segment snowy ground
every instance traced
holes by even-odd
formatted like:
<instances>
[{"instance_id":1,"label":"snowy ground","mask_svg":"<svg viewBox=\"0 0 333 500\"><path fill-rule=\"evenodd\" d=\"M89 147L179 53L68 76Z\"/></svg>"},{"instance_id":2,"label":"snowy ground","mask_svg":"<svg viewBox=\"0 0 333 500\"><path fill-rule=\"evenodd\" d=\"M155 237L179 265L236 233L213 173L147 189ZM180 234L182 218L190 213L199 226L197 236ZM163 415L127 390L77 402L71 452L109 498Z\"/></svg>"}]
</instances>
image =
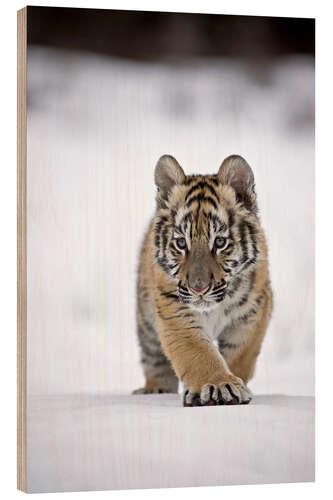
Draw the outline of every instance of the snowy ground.
<instances>
[{"instance_id":1,"label":"snowy ground","mask_svg":"<svg viewBox=\"0 0 333 500\"><path fill-rule=\"evenodd\" d=\"M274 61L265 68L226 60L195 60L183 66L132 62L102 57L34 48L28 53L28 346L29 482L31 490L66 489L205 484L310 480L313 476L313 401L299 396L314 396L314 89L314 60L296 56ZM187 173L215 173L224 157L234 152L243 155L254 169L263 224L268 237L272 282L275 296L273 316L251 387L256 394L283 394L298 397L259 396L251 407L183 410L173 397L161 399L161 406L134 400L102 396L106 394L128 394L143 383L135 332L135 273L139 244L154 207L153 169L158 157L166 152L175 156ZM159 455L171 431L176 443L165 456ZM139 451L140 435L161 436ZM123 465L129 461L129 475L117 475L116 457ZM129 437L116 437L122 427L121 436L132 436L137 452L132 458ZM168 462L169 474L164 478L156 465ZM200 471L199 450L209 455L201 454L210 466ZM195 440L186 426L188 420L201 437ZM181 472L181 449L186 450L185 472ZM48 444L60 455L47 455ZM217 460L211 466L210 453L213 448ZM54 422L53 433L48 432L50 421ZM109 443L119 454L107 450ZM80 408L71 413L78 400Z\"/></svg>"},{"instance_id":2,"label":"snowy ground","mask_svg":"<svg viewBox=\"0 0 333 500\"><path fill-rule=\"evenodd\" d=\"M314 401L312 397L257 396L249 406L241 406L194 408L183 408L179 406L179 397L172 395L134 396L130 398L126 396L67 395L48 397L34 397L31 402L29 416L28 492L147 488L293 482L314 481Z\"/></svg>"}]
</instances>

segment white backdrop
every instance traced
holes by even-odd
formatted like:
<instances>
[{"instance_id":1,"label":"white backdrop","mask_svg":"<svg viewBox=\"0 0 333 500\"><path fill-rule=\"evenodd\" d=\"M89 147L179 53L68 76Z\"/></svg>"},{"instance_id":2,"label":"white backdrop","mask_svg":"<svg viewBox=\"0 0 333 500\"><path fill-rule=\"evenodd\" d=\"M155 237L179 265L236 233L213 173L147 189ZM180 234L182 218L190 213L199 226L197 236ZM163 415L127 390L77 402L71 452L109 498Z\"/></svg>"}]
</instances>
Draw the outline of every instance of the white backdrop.
<instances>
[{"instance_id":1,"label":"white backdrop","mask_svg":"<svg viewBox=\"0 0 333 500\"><path fill-rule=\"evenodd\" d=\"M226 60L198 60L185 67L127 62L121 60L34 48L28 51L29 106L28 121L28 394L129 392L142 383L135 329L135 279L137 256L142 235L154 208L153 170L158 157L165 152L174 155L187 173L211 173L217 170L224 157L232 153L241 154L250 162L255 174L260 208L269 243L272 281L275 297L273 318L259 359L257 373L250 386L256 392L313 395L314 321L314 110L314 69L312 60L295 56L272 63L265 70Z\"/></svg>"}]
</instances>

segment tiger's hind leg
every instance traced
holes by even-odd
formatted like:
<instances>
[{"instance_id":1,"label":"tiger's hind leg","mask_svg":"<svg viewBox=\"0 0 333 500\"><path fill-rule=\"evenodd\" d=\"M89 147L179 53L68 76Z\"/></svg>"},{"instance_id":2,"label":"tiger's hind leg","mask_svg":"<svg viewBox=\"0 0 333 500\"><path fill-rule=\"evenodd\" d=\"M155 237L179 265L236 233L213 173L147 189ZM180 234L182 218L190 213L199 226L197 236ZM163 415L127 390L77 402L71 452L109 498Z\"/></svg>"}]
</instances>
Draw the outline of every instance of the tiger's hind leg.
<instances>
[{"instance_id":1,"label":"tiger's hind leg","mask_svg":"<svg viewBox=\"0 0 333 500\"><path fill-rule=\"evenodd\" d=\"M141 350L141 360L143 367L146 380L145 386L134 391L133 394L173 393L178 393L178 378L173 370L169 361L163 353L157 334L151 325L146 325L150 327L144 329L139 326L138 334Z\"/></svg>"}]
</instances>

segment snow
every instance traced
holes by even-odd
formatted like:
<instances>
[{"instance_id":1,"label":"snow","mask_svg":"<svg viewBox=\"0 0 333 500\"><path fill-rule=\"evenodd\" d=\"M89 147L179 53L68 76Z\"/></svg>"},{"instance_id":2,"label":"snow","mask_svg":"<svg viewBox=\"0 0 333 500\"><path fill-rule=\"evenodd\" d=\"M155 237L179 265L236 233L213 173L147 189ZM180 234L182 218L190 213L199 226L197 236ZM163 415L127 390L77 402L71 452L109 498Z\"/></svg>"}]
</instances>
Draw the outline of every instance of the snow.
<instances>
[{"instance_id":1,"label":"snow","mask_svg":"<svg viewBox=\"0 0 333 500\"><path fill-rule=\"evenodd\" d=\"M256 396L250 405L195 408L183 408L178 395L127 396L121 395L76 395L31 397L29 417L28 492L69 491L223 485L314 481L314 401L313 397L269 396Z\"/></svg>"}]
</instances>

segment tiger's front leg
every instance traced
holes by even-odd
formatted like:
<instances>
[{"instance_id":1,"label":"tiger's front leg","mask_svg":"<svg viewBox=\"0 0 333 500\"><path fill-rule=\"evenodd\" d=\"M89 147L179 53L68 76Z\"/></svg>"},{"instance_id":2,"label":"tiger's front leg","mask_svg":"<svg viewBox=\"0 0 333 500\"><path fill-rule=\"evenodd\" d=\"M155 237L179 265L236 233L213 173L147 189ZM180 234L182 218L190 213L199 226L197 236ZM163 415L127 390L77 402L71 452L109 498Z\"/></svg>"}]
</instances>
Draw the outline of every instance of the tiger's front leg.
<instances>
[{"instance_id":1,"label":"tiger's front leg","mask_svg":"<svg viewBox=\"0 0 333 500\"><path fill-rule=\"evenodd\" d=\"M183 402L184 406L195 406L237 404L246 404L250 402L251 396L242 379L232 373L223 357L215 346L205 334L200 323L198 314L186 307L173 301L162 304L164 297L160 297L158 302L157 329L163 350L170 361L175 372L180 380L184 382L186 388Z\"/></svg>"}]
</instances>

